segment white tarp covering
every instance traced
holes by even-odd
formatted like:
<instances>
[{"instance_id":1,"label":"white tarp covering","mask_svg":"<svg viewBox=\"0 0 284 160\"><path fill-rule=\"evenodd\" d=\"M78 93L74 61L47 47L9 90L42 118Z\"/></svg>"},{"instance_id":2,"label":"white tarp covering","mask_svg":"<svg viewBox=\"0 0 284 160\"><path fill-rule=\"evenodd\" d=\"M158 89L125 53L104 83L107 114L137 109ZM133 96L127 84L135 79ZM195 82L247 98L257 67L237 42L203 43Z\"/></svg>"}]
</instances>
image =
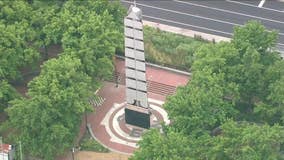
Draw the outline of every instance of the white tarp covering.
<instances>
[{"instance_id":1,"label":"white tarp covering","mask_svg":"<svg viewBox=\"0 0 284 160\"><path fill-rule=\"evenodd\" d=\"M143 31L142 18L142 13L140 9L136 7L130 7L128 15L124 20L124 24L125 26L124 30L125 40L125 54L126 58L125 62L126 70L126 99L128 104L138 105L139 107L148 108L147 90L146 79L145 55L144 52Z\"/></svg>"}]
</instances>

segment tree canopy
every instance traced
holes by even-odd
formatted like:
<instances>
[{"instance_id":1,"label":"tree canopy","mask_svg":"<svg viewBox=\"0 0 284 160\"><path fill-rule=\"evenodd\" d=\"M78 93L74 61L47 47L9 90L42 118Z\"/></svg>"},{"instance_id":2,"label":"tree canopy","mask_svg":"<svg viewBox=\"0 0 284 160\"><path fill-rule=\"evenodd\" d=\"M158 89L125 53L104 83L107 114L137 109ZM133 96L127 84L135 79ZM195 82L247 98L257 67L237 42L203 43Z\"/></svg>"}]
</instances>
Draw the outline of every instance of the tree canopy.
<instances>
[{"instance_id":1,"label":"tree canopy","mask_svg":"<svg viewBox=\"0 0 284 160\"><path fill-rule=\"evenodd\" d=\"M36 63L39 59L40 55L35 45L33 45L36 38L36 32L33 30L31 28L32 7L28 5L25 1L0 1L0 59L0 97L1 113L8 105L8 101L12 100L18 96L16 91L10 83L12 81L18 80L22 77L20 70L22 67L31 66Z\"/></svg>"},{"instance_id":2,"label":"tree canopy","mask_svg":"<svg viewBox=\"0 0 284 160\"><path fill-rule=\"evenodd\" d=\"M53 159L52 157L57 154L62 152L67 147L71 144L78 131L78 127L81 121L81 115L87 110L92 110L88 103L88 99L91 90L90 86L91 78L86 75L80 68L81 64L80 60L69 56L62 56L57 59L47 61L43 66L40 75L29 83L28 98L22 98L11 101L12 107L8 108L7 111L10 118L11 125L19 132L18 137L23 143L23 146L29 146L28 149L31 154L44 157L46 159Z\"/></svg>"},{"instance_id":3,"label":"tree canopy","mask_svg":"<svg viewBox=\"0 0 284 160\"><path fill-rule=\"evenodd\" d=\"M283 72L284 68L284 64L280 57L279 53L275 51L275 46L277 39L277 33L274 31L268 31L258 21L250 21L244 26L235 28L233 37L231 42L223 42L216 44L203 45L194 55L194 61L192 67L192 74L191 81L184 87L180 87L175 95L168 97L164 106L168 112L172 123L168 128L180 137L188 140L184 142L176 141L182 146L189 145L179 152L188 151L186 158L205 160L234 159L242 160L249 159L262 160L269 159L284 159L283 149L284 126L283 122L284 76ZM171 145L176 146L176 144L171 144L171 138L163 134L149 132L143 139L139 150L134 154L133 159L138 158L142 156L146 157L150 155L157 160L171 152L176 156L174 147L170 148L160 147L156 150L150 150L156 146L164 146ZM160 137L165 137L160 141L154 141Z\"/></svg>"},{"instance_id":4,"label":"tree canopy","mask_svg":"<svg viewBox=\"0 0 284 160\"><path fill-rule=\"evenodd\" d=\"M113 71L113 64L112 62L115 51L123 46L122 22L125 11L118 1L114 2L106 0L92 1L78 1L74 0L66 1L59 1L55 0L49 1L38 1L31 0L27 1L0 1L0 5L1 9L0 14L0 32L1 36L0 49L0 105L5 107L9 106L6 110L9 117L7 124L13 132L11 133L13 142L20 140L26 153L46 159L54 159L55 156L61 153L72 145L84 112L93 110L88 101L92 92L98 88L99 83L110 76ZM39 63L39 60L46 60L41 67L40 75L34 78L28 85L27 97L19 97L9 82L20 77L20 69L34 63ZM48 59L47 48L55 44L60 45L64 50L59 54L58 58ZM45 51L41 54L43 48Z\"/></svg>"}]
</instances>

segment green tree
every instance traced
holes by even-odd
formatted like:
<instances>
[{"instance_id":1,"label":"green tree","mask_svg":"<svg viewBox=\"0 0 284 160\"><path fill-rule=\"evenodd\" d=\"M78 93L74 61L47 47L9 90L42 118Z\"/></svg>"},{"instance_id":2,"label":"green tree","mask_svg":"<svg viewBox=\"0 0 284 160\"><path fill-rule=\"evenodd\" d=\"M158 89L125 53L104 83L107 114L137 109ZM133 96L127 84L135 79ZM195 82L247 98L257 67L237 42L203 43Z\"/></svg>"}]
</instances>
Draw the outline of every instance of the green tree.
<instances>
[{"instance_id":1,"label":"green tree","mask_svg":"<svg viewBox=\"0 0 284 160\"><path fill-rule=\"evenodd\" d=\"M57 155L72 144L74 138L78 132L78 127L81 121L82 115L86 110L91 110L91 107L88 103L88 98L90 94L90 84L91 80L81 69L81 64L80 60L69 56L62 56L57 59L47 61L42 67L40 75L30 82L28 94L29 98L23 98L15 100L11 102L12 106L7 109L10 125L17 130L18 137L23 143L23 148L34 156L39 156L45 159L53 159L54 156Z\"/></svg>"},{"instance_id":2,"label":"green tree","mask_svg":"<svg viewBox=\"0 0 284 160\"><path fill-rule=\"evenodd\" d=\"M257 21L249 21L245 26L241 27L235 27L233 36L232 43L239 52L238 53L241 61L240 62L241 68L238 72L240 73L239 80L239 87L242 99L244 101L250 106L254 104L256 100L260 98L263 99L268 94L267 89L267 84L264 74L267 68L275 63L280 60L279 54L274 51L277 40L277 32L273 31L267 31L265 27L261 23Z\"/></svg>"},{"instance_id":3,"label":"green tree","mask_svg":"<svg viewBox=\"0 0 284 160\"><path fill-rule=\"evenodd\" d=\"M35 63L38 59L39 57L39 53L35 48L30 45L30 43L33 39L33 31L29 30L28 27L28 23L22 22L18 23L17 23L10 25L6 25L0 22L0 77L1 79L12 80L19 78L20 76L19 68L31 64Z\"/></svg>"},{"instance_id":4,"label":"green tree","mask_svg":"<svg viewBox=\"0 0 284 160\"><path fill-rule=\"evenodd\" d=\"M245 122L241 122L237 123L237 122L230 121L224 124L223 124L221 128L222 130L220 135L211 138L212 146L210 150L208 150L208 155L209 159L228 160L248 160L246 159L255 160L284 160L284 154L280 151L284 149L280 146L284 144L284 130L283 126L279 126L277 125L273 126L257 124L250 124Z\"/></svg>"},{"instance_id":5,"label":"green tree","mask_svg":"<svg viewBox=\"0 0 284 160\"><path fill-rule=\"evenodd\" d=\"M60 21L67 22L64 24L66 28L63 34L62 39L62 44L64 49L69 51L65 53L71 53L75 56L79 58L82 62L84 70L87 74L93 77L100 78L106 78L100 76L108 73L112 74L113 67L111 62L112 58L115 52L115 48L118 47L120 37L122 40L122 35L118 32L115 21L112 16L109 12L105 7L99 8L98 7L109 2L101 1L96 2L92 1L79 2L77 1L71 1L64 4L64 12L61 12ZM106 72L102 73L101 71L102 67ZM78 7L74 8L75 3Z\"/></svg>"},{"instance_id":6,"label":"green tree","mask_svg":"<svg viewBox=\"0 0 284 160\"><path fill-rule=\"evenodd\" d=\"M0 112L3 112L4 110L8 105L8 103L9 101L14 99L18 97L19 96L15 89L6 81L2 80L1 82L0 80Z\"/></svg>"},{"instance_id":7,"label":"green tree","mask_svg":"<svg viewBox=\"0 0 284 160\"><path fill-rule=\"evenodd\" d=\"M16 91L9 83L12 81L19 80L21 77L20 68L33 65L37 61L39 57L39 53L33 43L35 39L35 33L30 27L30 20L32 9L25 1L0 1L0 39L0 98L1 112L8 106L8 102L19 96Z\"/></svg>"},{"instance_id":8,"label":"green tree","mask_svg":"<svg viewBox=\"0 0 284 160\"><path fill-rule=\"evenodd\" d=\"M210 132L212 129L221 124L226 120L226 117L234 116L237 112L233 107L233 103L229 101L224 101L225 95L225 88L221 85L224 81L222 75L212 74L211 71L205 71L201 72L195 72L194 76L192 80L189 85L184 88L178 90L176 94L168 99L164 106L167 110L169 114L170 119L173 120L173 126L178 129L178 130L187 134L200 134Z\"/></svg>"},{"instance_id":9,"label":"green tree","mask_svg":"<svg viewBox=\"0 0 284 160\"><path fill-rule=\"evenodd\" d=\"M270 124L273 124L278 123L282 125L284 125L284 87L283 89L284 83L284 76L282 76L281 79L278 80L274 83L270 84L268 88L269 88L270 93L266 99L256 104L256 107L254 111L257 115L259 118L261 122L266 122Z\"/></svg>"},{"instance_id":10,"label":"green tree","mask_svg":"<svg viewBox=\"0 0 284 160\"><path fill-rule=\"evenodd\" d=\"M131 160L139 160L143 159L147 160L151 159L152 160L191 160L190 155L190 147L192 147L188 145L188 138L183 135L179 133L176 133L172 131L166 134L161 134L158 130L154 129L148 132L144 135L143 136L143 141L140 141L139 144L140 149L138 149L130 159Z\"/></svg>"},{"instance_id":11,"label":"green tree","mask_svg":"<svg viewBox=\"0 0 284 160\"><path fill-rule=\"evenodd\" d=\"M238 112L234 107L236 100L238 100L238 86L234 83L228 82L227 80L226 73L234 72L234 68L225 65L229 63L235 63L235 59L234 54L237 50L232 49L232 45L226 43L222 44L212 45L204 45L196 54L196 59L193 65L192 70L193 75L191 81L187 86L180 88L174 96L168 98L164 106L168 110L169 116L174 122L174 127L178 128L180 131L184 131L188 134L207 132L209 132L215 127L220 125L229 117L235 117ZM230 53L230 55L224 56L226 53Z\"/></svg>"},{"instance_id":12,"label":"green tree","mask_svg":"<svg viewBox=\"0 0 284 160\"><path fill-rule=\"evenodd\" d=\"M247 48L250 47L254 48L255 50L261 54L267 54L272 51L267 50L275 48L277 41L278 36L276 31L269 31L258 21L250 21L244 26L238 26L234 28L234 32L232 40L232 42L240 52L241 54L245 53Z\"/></svg>"},{"instance_id":13,"label":"green tree","mask_svg":"<svg viewBox=\"0 0 284 160\"><path fill-rule=\"evenodd\" d=\"M32 1L30 5L31 6L33 10L32 11L31 22L30 20L31 27L36 33L36 41L34 42L37 47L43 49L43 52L42 50L44 60L47 60L49 55L48 54L48 49L51 45L56 44L57 40L52 38L56 37L56 35L52 35L54 32L50 26L54 25L53 23L53 19L57 18L61 8L64 3L63 1L56 0L57 1L53 0L49 1Z\"/></svg>"},{"instance_id":14,"label":"green tree","mask_svg":"<svg viewBox=\"0 0 284 160\"><path fill-rule=\"evenodd\" d=\"M192 74L191 81L184 87L180 87L175 95L168 97L164 106L168 112L172 122L171 127L175 132L175 134L182 134L182 137L187 139L186 144L190 147L189 151L190 158L204 160L235 159L240 160L253 159L258 160L271 159L284 159L283 154L284 135L283 120L284 115L283 111L284 79L284 64L279 55L274 49L277 38L276 32L267 31L259 22L251 21L243 27L236 27L232 42L204 45L194 54L194 61L192 67ZM146 140L142 140L138 155L143 156L143 148L146 159L151 156L156 157L172 150L161 147L153 152L148 151L148 145L152 147L164 144L156 141L162 135L150 134ZM176 141L183 146L184 143Z\"/></svg>"},{"instance_id":15,"label":"green tree","mask_svg":"<svg viewBox=\"0 0 284 160\"><path fill-rule=\"evenodd\" d=\"M1 0L0 3L0 8L1 8L0 12L0 16L1 22L7 25L21 22L29 22L31 19L32 11L32 7L25 1L20 0L10 1Z\"/></svg>"}]
</instances>

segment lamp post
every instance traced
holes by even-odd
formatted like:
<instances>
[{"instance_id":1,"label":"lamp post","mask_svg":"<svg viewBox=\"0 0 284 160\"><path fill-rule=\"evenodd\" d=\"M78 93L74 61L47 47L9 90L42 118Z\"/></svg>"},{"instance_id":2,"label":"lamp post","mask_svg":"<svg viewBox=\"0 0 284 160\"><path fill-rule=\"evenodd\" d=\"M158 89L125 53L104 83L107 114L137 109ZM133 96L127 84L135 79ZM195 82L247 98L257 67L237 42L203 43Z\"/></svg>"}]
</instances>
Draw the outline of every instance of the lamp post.
<instances>
[{"instance_id":1,"label":"lamp post","mask_svg":"<svg viewBox=\"0 0 284 160\"><path fill-rule=\"evenodd\" d=\"M86 131L88 129L87 124L87 113L85 109L85 119Z\"/></svg>"},{"instance_id":2,"label":"lamp post","mask_svg":"<svg viewBox=\"0 0 284 160\"><path fill-rule=\"evenodd\" d=\"M74 160L74 151L75 153L74 145L71 150L72 156L72 160Z\"/></svg>"}]
</instances>

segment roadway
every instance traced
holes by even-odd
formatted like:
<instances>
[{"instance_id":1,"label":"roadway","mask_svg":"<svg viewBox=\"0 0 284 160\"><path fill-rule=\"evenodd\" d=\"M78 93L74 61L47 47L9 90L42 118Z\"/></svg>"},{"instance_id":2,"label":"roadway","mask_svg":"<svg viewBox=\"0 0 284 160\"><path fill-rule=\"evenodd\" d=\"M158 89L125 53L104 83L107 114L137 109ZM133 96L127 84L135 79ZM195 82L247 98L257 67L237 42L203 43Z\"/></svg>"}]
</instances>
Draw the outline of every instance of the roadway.
<instances>
[{"instance_id":1,"label":"roadway","mask_svg":"<svg viewBox=\"0 0 284 160\"><path fill-rule=\"evenodd\" d=\"M269 30L274 30L278 31L279 36L277 44L277 49L284 53L284 2L259 0L257 1L237 1L233 0L215 1L204 1L168 0L136 0L137 7L141 8L143 12L143 19L163 24L165 24L177 27L189 29L197 31L231 38L232 36L234 26L241 26L250 20L258 20ZM131 4L133 4L133 0L120 0L127 8Z\"/></svg>"}]
</instances>

